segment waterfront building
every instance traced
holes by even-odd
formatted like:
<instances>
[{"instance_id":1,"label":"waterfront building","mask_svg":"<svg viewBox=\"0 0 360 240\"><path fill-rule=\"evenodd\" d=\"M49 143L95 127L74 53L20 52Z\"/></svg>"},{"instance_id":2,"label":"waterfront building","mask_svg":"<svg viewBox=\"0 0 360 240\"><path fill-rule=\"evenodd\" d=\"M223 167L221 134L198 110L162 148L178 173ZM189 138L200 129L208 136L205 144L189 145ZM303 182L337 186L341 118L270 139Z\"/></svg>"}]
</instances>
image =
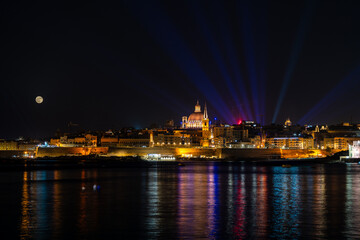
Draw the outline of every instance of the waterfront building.
<instances>
[{"instance_id":1,"label":"waterfront building","mask_svg":"<svg viewBox=\"0 0 360 240\"><path fill-rule=\"evenodd\" d=\"M38 146L41 143L35 142L37 143L26 143L18 142L18 150L24 150L35 151Z\"/></svg>"},{"instance_id":2,"label":"waterfront building","mask_svg":"<svg viewBox=\"0 0 360 240\"><path fill-rule=\"evenodd\" d=\"M97 145L97 136L90 134L86 134L85 137L85 145L87 146L96 147Z\"/></svg>"},{"instance_id":3,"label":"waterfront building","mask_svg":"<svg viewBox=\"0 0 360 240\"><path fill-rule=\"evenodd\" d=\"M249 138L251 144L254 145L254 148L265 148L266 137L265 136L261 136L257 135L252 138Z\"/></svg>"},{"instance_id":4,"label":"waterfront building","mask_svg":"<svg viewBox=\"0 0 360 240\"><path fill-rule=\"evenodd\" d=\"M0 140L0 150L18 150L18 143L15 141L10 141Z\"/></svg>"},{"instance_id":5,"label":"waterfront building","mask_svg":"<svg viewBox=\"0 0 360 240\"><path fill-rule=\"evenodd\" d=\"M189 147L193 144L190 143L192 142L191 135L189 134L187 134L181 131L174 131L174 133L173 134L167 133L169 134L160 134L153 136L154 146L161 147Z\"/></svg>"},{"instance_id":6,"label":"waterfront building","mask_svg":"<svg viewBox=\"0 0 360 240\"><path fill-rule=\"evenodd\" d=\"M50 140L50 145L61 147L85 147L83 146L96 147L97 145L97 136L90 134L84 134L84 135L68 137L70 136L62 136L59 138L54 138Z\"/></svg>"},{"instance_id":7,"label":"waterfront building","mask_svg":"<svg viewBox=\"0 0 360 240\"><path fill-rule=\"evenodd\" d=\"M349 149L349 145L351 145L354 143L352 142L359 141L360 139L360 137L332 137L328 138L324 138L323 143L321 147L323 149L330 149L343 150L347 150Z\"/></svg>"},{"instance_id":8,"label":"waterfront building","mask_svg":"<svg viewBox=\"0 0 360 240\"><path fill-rule=\"evenodd\" d=\"M222 137L214 137L212 141L214 146L214 147L219 148L225 147L226 145L226 139Z\"/></svg>"},{"instance_id":9,"label":"waterfront building","mask_svg":"<svg viewBox=\"0 0 360 240\"><path fill-rule=\"evenodd\" d=\"M314 147L314 140L313 138L293 137L275 137L273 138L266 138L266 146L269 148L273 148L292 149L313 149Z\"/></svg>"},{"instance_id":10,"label":"waterfront building","mask_svg":"<svg viewBox=\"0 0 360 240\"><path fill-rule=\"evenodd\" d=\"M84 146L86 141L85 138L86 137L75 137L74 140L75 145Z\"/></svg>"},{"instance_id":11,"label":"waterfront building","mask_svg":"<svg viewBox=\"0 0 360 240\"><path fill-rule=\"evenodd\" d=\"M117 146L120 147L149 147L150 141L150 139L148 138L120 138L119 137Z\"/></svg>"},{"instance_id":12,"label":"waterfront building","mask_svg":"<svg viewBox=\"0 0 360 240\"><path fill-rule=\"evenodd\" d=\"M256 147L255 143L251 142L232 142L234 143L229 143L227 146L227 147L232 148L242 148L240 149L249 148L256 148Z\"/></svg>"},{"instance_id":13,"label":"waterfront building","mask_svg":"<svg viewBox=\"0 0 360 240\"><path fill-rule=\"evenodd\" d=\"M55 146L60 147L60 138L51 138L50 140L50 144L51 146Z\"/></svg>"},{"instance_id":14,"label":"waterfront building","mask_svg":"<svg viewBox=\"0 0 360 240\"><path fill-rule=\"evenodd\" d=\"M112 146L113 147L118 145L119 141L118 137L110 136L102 136L100 140L101 146L106 146L108 147Z\"/></svg>"},{"instance_id":15,"label":"waterfront building","mask_svg":"<svg viewBox=\"0 0 360 240\"><path fill-rule=\"evenodd\" d=\"M350 145L349 146L349 157L352 158L360 158L360 141L355 141Z\"/></svg>"},{"instance_id":16,"label":"waterfront building","mask_svg":"<svg viewBox=\"0 0 360 240\"><path fill-rule=\"evenodd\" d=\"M241 127L237 126L223 125L219 125L221 126L217 126L213 127L213 134L215 139L215 146L220 147L225 147L227 144L232 143L236 143L241 141L245 142L249 140L248 135L248 129L242 129Z\"/></svg>"}]
</instances>

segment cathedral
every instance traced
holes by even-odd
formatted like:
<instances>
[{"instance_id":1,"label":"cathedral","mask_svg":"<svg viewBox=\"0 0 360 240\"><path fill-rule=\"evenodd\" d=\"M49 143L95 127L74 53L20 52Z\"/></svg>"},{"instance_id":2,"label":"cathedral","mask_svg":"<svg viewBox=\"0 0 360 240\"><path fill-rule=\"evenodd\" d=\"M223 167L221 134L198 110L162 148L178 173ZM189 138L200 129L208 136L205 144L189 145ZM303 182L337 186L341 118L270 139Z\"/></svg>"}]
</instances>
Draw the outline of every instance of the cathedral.
<instances>
[{"instance_id":1,"label":"cathedral","mask_svg":"<svg viewBox=\"0 0 360 240\"><path fill-rule=\"evenodd\" d=\"M209 120L207 111L206 104L205 105L204 111L202 114L200 103L199 105L199 101L197 101L197 103L195 106L195 110L189 117L185 116L182 117L182 128L185 129L202 129L204 123L208 126L208 122Z\"/></svg>"}]
</instances>

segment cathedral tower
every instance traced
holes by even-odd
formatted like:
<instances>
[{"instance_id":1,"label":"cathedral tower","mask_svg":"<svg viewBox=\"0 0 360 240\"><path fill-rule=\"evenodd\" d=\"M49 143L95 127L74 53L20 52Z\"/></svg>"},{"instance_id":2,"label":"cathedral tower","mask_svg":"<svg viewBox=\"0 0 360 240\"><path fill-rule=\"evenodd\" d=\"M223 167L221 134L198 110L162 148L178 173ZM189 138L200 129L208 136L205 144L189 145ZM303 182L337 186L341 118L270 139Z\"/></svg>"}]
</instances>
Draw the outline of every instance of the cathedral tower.
<instances>
[{"instance_id":1,"label":"cathedral tower","mask_svg":"<svg viewBox=\"0 0 360 240\"><path fill-rule=\"evenodd\" d=\"M197 101L197 104L195 106L195 111L193 112L197 113L201 112L201 107L199 103L199 101Z\"/></svg>"},{"instance_id":2,"label":"cathedral tower","mask_svg":"<svg viewBox=\"0 0 360 240\"><path fill-rule=\"evenodd\" d=\"M209 145L209 141L211 133L210 130L209 122L209 118L208 116L206 103L205 102L204 111L204 115L202 121L202 132L203 142L202 146L204 147L208 147Z\"/></svg>"}]
</instances>

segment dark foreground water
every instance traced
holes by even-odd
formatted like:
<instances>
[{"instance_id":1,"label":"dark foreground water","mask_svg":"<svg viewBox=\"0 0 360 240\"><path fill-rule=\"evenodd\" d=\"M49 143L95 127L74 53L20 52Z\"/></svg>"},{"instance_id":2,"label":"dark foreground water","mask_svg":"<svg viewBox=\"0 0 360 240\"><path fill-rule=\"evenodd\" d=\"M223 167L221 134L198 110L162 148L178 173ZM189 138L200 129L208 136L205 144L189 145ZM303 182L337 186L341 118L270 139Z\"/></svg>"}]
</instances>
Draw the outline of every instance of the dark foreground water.
<instances>
[{"instance_id":1,"label":"dark foreground water","mask_svg":"<svg viewBox=\"0 0 360 240\"><path fill-rule=\"evenodd\" d=\"M51 239L191 239L207 238L214 239L244 239L248 238L265 239L302 239L306 238L319 239L360 239L360 165L319 165L287 168L267 166L257 166L228 163L194 163L183 166L162 166L155 168L117 168L49 170L0 172L0 235L2 239L18 238Z\"/></svg>"}]
</instances>

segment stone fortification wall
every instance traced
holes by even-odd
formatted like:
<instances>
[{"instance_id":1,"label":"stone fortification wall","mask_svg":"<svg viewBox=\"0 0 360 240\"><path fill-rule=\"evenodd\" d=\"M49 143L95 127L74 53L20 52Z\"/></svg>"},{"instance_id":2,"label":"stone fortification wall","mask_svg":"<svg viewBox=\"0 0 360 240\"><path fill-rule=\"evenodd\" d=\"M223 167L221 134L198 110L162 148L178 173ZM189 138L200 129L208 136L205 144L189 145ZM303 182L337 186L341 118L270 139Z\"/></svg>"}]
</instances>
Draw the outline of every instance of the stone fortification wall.
<instances>
[{"instance_id":1,"label":"stone fortification wall","mask_svg":"<svg viewBox=\"0 0 360 240\"><path fill-rule=\"evenodd\" d=\"M175 148L152 148L132 147L118 147L116 148L109 148L108 155L109 156L125 157L128 156L138 156L143 157L153 153L165 155L174 155L175 153Z\"/></svg>"},{"instance_id":2,"label":"stone fortification wall","mask_svg":"<svg viewBox=\"0 0 360 240\"><path fill-rule=\"evenodd\" d=\"M110 148L108 154L110 156L138 156L143 157L149 154L154 154L171 155L179 157L213 157L231 159L269 159L292 158L324 157L332 154L321 150L309 150L287 149L286 150L280 149L247 149L225 148L220 149L204 148L164 148L160 147L146 148L135 148L127 147L129 148L122 147L124 148Z\"/></svg>"},{"instance_id":3,"label":"stone fortification wall","mask_svg":"<svg viewBox=\"0 0 360 240\"><path fill-rule=\"evenodd\" d=\"M241 149L223 148L221 158L235 158L233 159L241 158L254 158L265 159L280 158L284 159L291 158L314 158L330 156L336 153L336 150L330 151L316 149L312 150L306 149Z\"/></svg>"},{"instance_id":4,"label":"stone fortification wall","mask_svg":"<svg viewBox=\"0 0 360 240\"><path fill-rule=\"evenodd\" d=\"M108 154L108 156L138 156L143 157L148 155L149 154L174 155L172 156L182 157L186 156L190 157L219 157L220 155L221 150L219 149L192 148L168 148L154 147L152 148L110 148Z\"/></svg>"},{"instance_id":5,"label":"stone fortification wall","mask_svg":"<svg viewBox=\"0 0 360 240\"><path fill-rule=\"evenodd\" d=\"M38 148L37 157L44 157L73 156L80 156L92 154L101 154L103 155L123 157L130 156L138 156L143 157L149 154L153 154L170 155L178 157L192 157L196 158L205 157L211 157L231 159L256 159L293 158L325 157L334 153L322 150L307 150L285 149L287 150L279 149L250 149L222 148L215 149L211 148L173 148L155 147L151 148L135 147L116 147L112 148L102 147L59 147L57 148ZM15 155L13 154L9 156Z\"/></svg>"},{"instance_id":6,"label":"stone fortification wall","mask_svg":"<svg viewBox=\"0 0 360 240\"><path fill-rule=\"evenodd\" d=\"M311 150L307 149L302 150L290 149L284 149L286 150L281 150L282 159L283 158L310 158L323 157L330 156L338 152L340 151L335 149L330 151L326 150L315 149Z\"/></svg>"},{"instance_id":7,"label":"stone fortification wall","mask_svg":"<svg viewBox=\"0 0 360 240\"><path fill-rule=\"evenodd\" d=\"M54 148L38 148L37 155L37 157L49 157L70 156L81 156L93 154L103 154L101 155L107 154L109 148L105 147L56 147Z\"/></svg>"},{"instance_id":8,"label":"stone fortification wall","mask_svg":"<svg viewBox=\"0 0 360 240\"><path fill-rule=\"evenodd\" d=\"M231 158L237 159L235 158L280 158L281 154L279 149L238 149L220 148L216 149L210 148L170 148L154 147L152 148L110 148L108 154L110 156L138 156L143 157L149 154L171 155L179 157L196 157L194 158L203 157Z\"/></svg>"},{"instance_id":9,"label":"stone fortification wall","mask_svg":"<svg viewBox=\"0 0 360 240\"><path fill-rule=\"evenodd\" d=\"M227 148L223 148L221 152L221 158L229 158L236 159L240 158L247 159L255 158L259 159L276 158L281 158L281 154L280 149L243 149Z\"/></svg>"}]
</instances>

